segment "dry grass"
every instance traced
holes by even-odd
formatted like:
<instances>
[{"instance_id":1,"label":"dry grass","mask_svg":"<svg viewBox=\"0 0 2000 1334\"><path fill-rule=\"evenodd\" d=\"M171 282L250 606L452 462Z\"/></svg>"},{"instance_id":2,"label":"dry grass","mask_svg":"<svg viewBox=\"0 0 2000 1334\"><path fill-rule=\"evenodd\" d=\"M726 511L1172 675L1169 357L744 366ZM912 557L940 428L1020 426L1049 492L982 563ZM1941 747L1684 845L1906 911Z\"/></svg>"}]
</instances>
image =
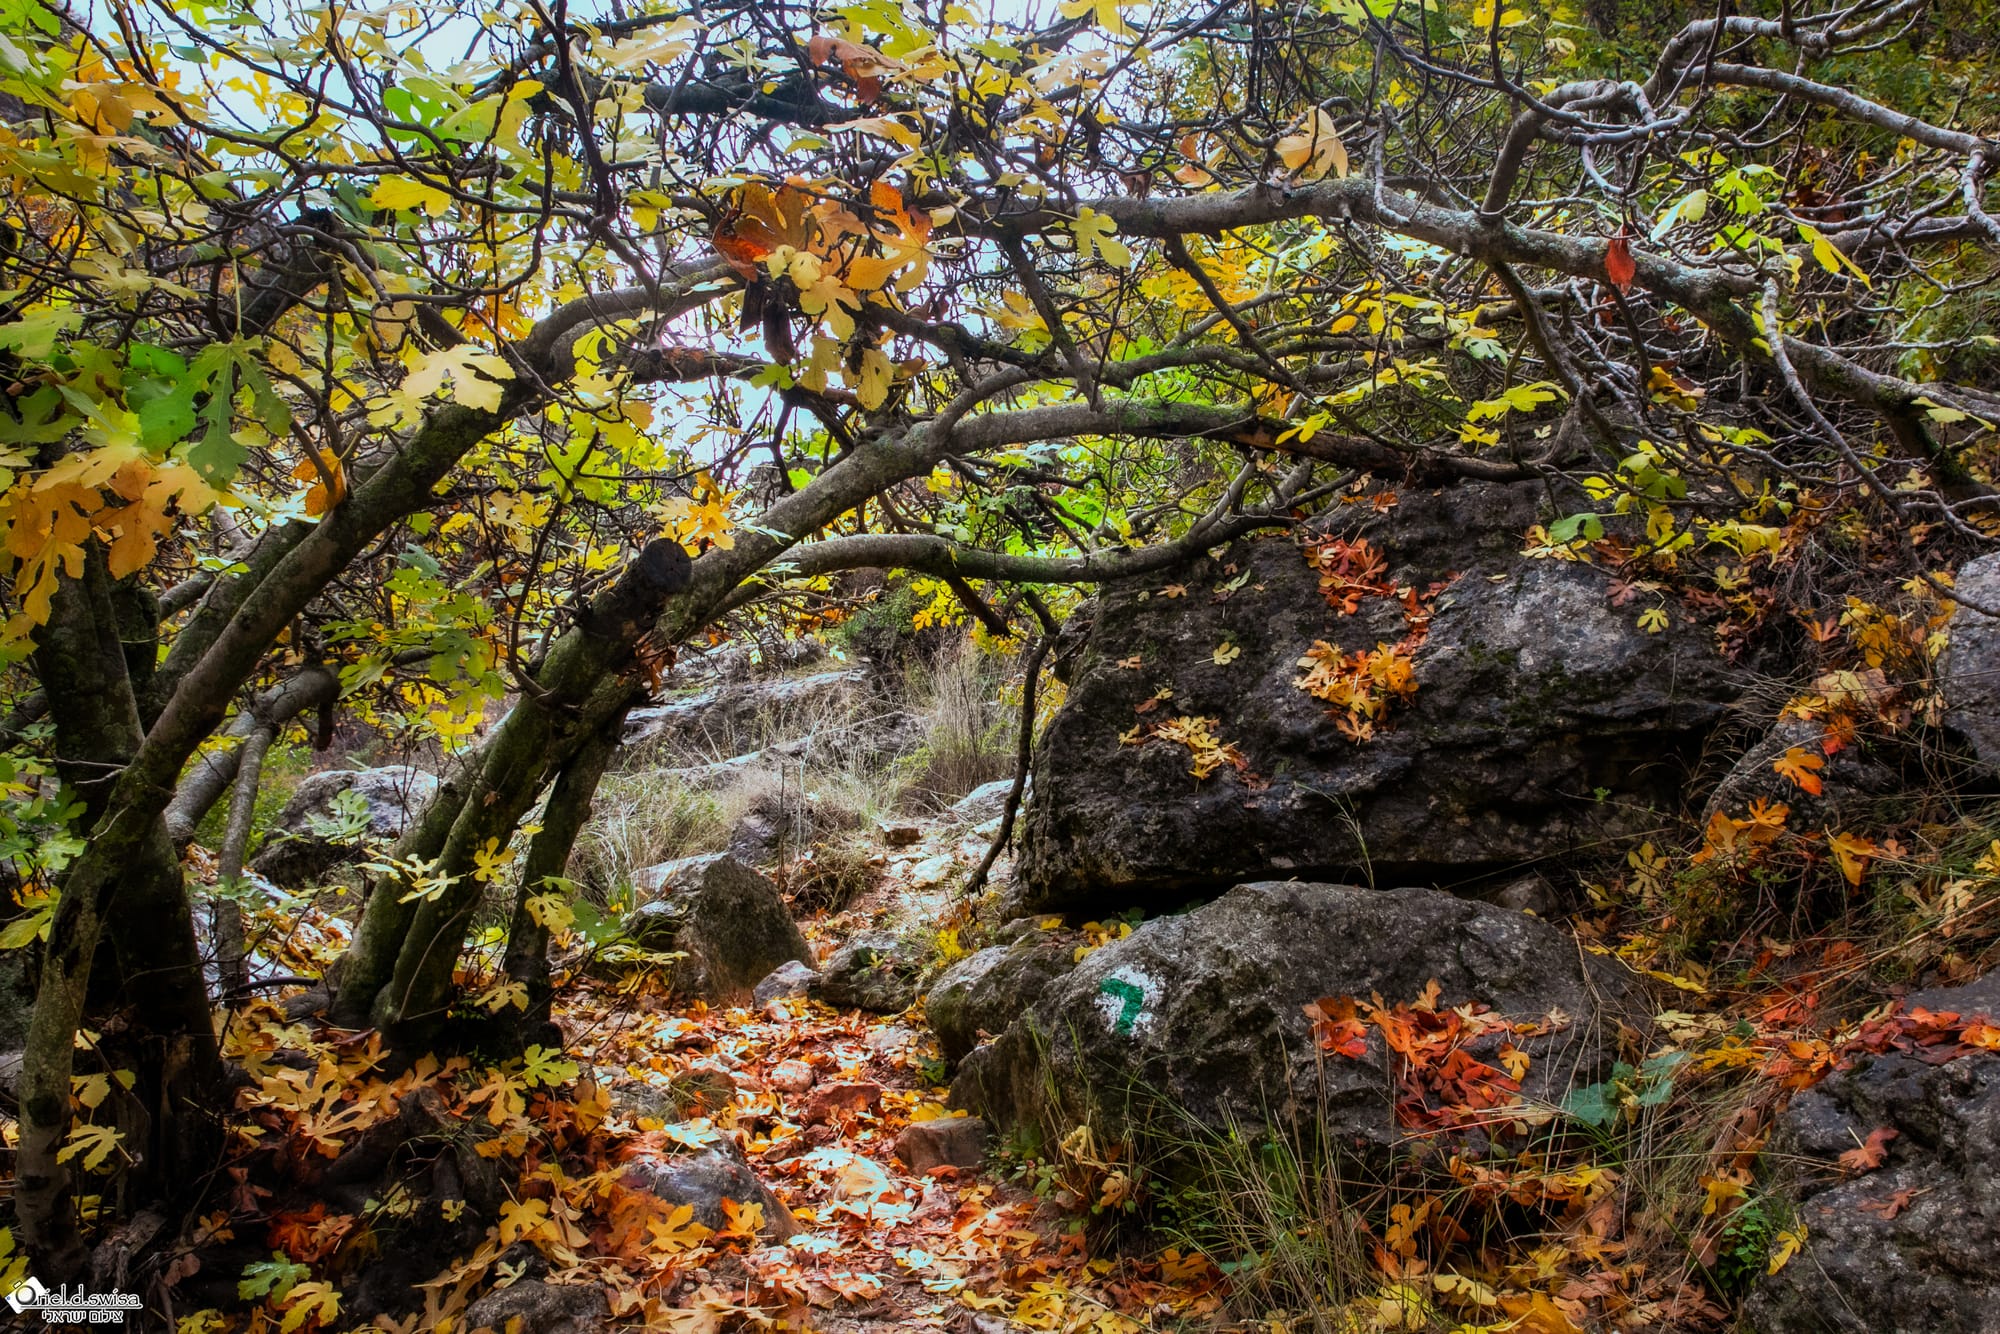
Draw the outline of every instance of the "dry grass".
<instances>
[{"instance_id":1,"label":"dry grass","mask_svg":"<svg viewBox=\"0 0 2000 1334\"><path fill-rule=\"evenodd\" d=\"M983 783L1012 774L1014 714L999 702L1009 663L984 655L968 638L929 664L911 668L890 702L869 696L815 695L651 743L603 781L577 852L576 877L606 893L628 886L635 871L660 862L723 850L743 817L755 814L777 826L788 882L808 909L838 907L872 882L874 846L864 831L897 814L936 812ZM719 773L713 767L754 752L765 758Z\"/></svg>"},{"instance_id":2,"label":"dry grass","mask_svg":"<svg viewBox=\"0 0 2000 1334\"><path fill-rule=\"evenodd\" d=\"M908 690L919 737L918 747L901 764L901 804L918 811L943 809L982 784L1013 773L1015 718L998 704L1004 671L967 638L929 665L912 668Z\"/></svg>"}]
</instances>

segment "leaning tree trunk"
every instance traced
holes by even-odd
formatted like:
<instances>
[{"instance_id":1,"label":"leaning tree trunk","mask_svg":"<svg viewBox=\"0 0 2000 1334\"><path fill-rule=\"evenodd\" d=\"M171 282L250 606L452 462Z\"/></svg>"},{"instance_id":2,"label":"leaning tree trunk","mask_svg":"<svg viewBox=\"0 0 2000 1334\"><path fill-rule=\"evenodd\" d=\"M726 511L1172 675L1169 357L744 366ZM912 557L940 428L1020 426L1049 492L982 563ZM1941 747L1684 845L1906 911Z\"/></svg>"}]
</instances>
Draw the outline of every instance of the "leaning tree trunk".
<instances>
[{"instance_id":1,"label":"leaning tree trunk","mask_svg":"<svg viewBox=\"0 0 2000 1334\"><path fill-rule=\"evenodd\" d=\"M600 728L586 740L557 776L521 869L520 884L510 922L503 968L506 977L523 989L524 1001L514 1020L513 1044L517 1050L536 1044L553 1047L561 1042L551 1016L553 990L548 955L550 936L544 913L536 909L535 900L555 888L550 882L565 874L575 842L589 817L594 794L618 746L623 714L610 727Z\"/></svg>"},{"instance_id":2,"label":"leaning tree trunk","mask_svg":"<svg viewBox=\"0 0 2000 1334\"><path fill-rule=\"evenodd\" d=\"M554 775L632 703L638 691L627 675L637 643L672 595L687 586L691 564L679 543L662 539L650 544L616 582L582 611L576 630L558 639L534 678L533 689L522 697L479 756L478 767L458 792L440 793L421 821L427 834L434 834L448 813L450 828L426 874L444 883L435 894L412 900L408 884L390 877L375 888L341 977L337 1015L350 1023L362 1013L404 1054L423 1050L441 1029L454 994L453 977L459 950L485 884L477 870L481 853L490 857L510 840L517 825Z\"/></svg>"}]
</instances>

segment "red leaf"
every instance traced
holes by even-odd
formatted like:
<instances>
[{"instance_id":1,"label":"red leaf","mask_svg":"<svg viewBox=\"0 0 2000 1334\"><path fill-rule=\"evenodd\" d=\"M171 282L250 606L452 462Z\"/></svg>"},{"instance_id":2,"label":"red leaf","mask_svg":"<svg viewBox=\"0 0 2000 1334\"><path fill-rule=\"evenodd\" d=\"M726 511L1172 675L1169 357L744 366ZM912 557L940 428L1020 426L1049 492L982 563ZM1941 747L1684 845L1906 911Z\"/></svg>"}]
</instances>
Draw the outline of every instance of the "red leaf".
<instances>
[{"instance_id":1,"label":"red leaf","mask_svg":"<svg viewBox=\"0 0 2000 1334\"><path fill-rule=\"evenodd\" d=\"M1621 227L1620 231L1609 240L1605 263L1606 274L1612 284L1622 294L1628 293L1636 275L1636 263L1631 253L1629 228Z\"/></svg>"}]
</instances>

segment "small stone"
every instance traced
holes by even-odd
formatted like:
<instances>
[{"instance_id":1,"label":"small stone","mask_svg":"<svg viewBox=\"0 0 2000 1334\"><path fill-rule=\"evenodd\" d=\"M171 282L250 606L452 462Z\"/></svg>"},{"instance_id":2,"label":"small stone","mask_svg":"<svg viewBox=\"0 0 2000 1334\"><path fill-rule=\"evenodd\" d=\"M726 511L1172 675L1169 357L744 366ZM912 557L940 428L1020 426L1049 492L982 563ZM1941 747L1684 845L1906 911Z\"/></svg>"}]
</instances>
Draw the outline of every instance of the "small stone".
<instances>
[{"instance_id":1,"label":"small stone","mask_svg":"<svg viewBox=\"0 0 2000 1334\"><path fill-rule=\"evenodd\" d=\"M818 1076L810 1064L800 1059L786 1059L773 1068L768 1081L772 1088L787 1094L801 1094L813 1086Z\"/></svg>"},{"instance_id":2,"label":"small stone","mask_svg":"<svg viewBox=\"0 0 2000 1334\"><path fill-rule=\"evenodd\" d=\"M868 1080L821 1085L808 1099L803 1117L808 1124L832 1122L838 1116L857 1114L879 1106L884 1090L881 1085Z\"/></svg>"},{"instance_id":3,"label":"small stone","mask_svg":"<svg viewBox=\"0 0 2000 1334\"><path fill-rule=\"evenodd\" d=\"M904 847L916 843L922 836L921 826L911 825L885 825L880 826L881 836L890 847Z\"/></svg>"},{"instance_id":4,"label":"small stone","mask_svg":"<svg viewBox=\"0 0 2000 1334\"><path fill-rule=\"evenodd\" d=\"M804 995L812 984L819 980L820 974L804 962L795 959L784 962L757 983L753 991L753 1003L760 1008L782 998Z\"/></svg>"},{"instance_id":5,"label":"small stone","mask_svg":"<svg viewBox=\"0 0 2000 1334\"><path fill-rule=\"evenodd\" d=\"M713 1230L730 1225L724 1203L761 1205L763 1222L760 1234L773 1241L785 1241L800 1231L796 1220L749 1166L732 1142L725 1141L691 1153L668 1156L644 1154L628 1162L621 1182L627 1189L649 1192L669 1208L688 1205L695 1221Z\"/></svg>"},{"instance_id":6,"label":"small stone","mask_svg":"<svg viewBox=\"0 0 2000 1334\"><path fill-rule=\"evenodd\" d=\"M812 985L809 995L825 1004L844 1009L862 1009L881 1014L898 1014L915 1000L917 977L921 970L921 959L892 932L872 931L855 938L835 952L825 963L820 980Z\"/></svg>"},{"instance_id":7,"label":"small stone","mask_svg":"<svg viewBox=\"0 0 2000 1334\"><path fill-rule=\"evenodd\" d=\"M911 1123L896 1140L895 1153L912 1172L923 1174L941 1166L963 1169L977 1168L983 1160L989 1135L987 1123L979 1117L941 1117L935 1119Z\"/></svg>"},{"instance_id":8,"label":"small stone","mask_svg":"<svg viewBox=\"0 0 2000 1334\"><path fill-rule=\"evenodd\" d=\"M890 1025L871 1030L863 1039L862 1045L871 1052L880 1055L887 1055L907 1045L916 1036L912 1030L898 1025Z\"/></svg>"}]
</instances>

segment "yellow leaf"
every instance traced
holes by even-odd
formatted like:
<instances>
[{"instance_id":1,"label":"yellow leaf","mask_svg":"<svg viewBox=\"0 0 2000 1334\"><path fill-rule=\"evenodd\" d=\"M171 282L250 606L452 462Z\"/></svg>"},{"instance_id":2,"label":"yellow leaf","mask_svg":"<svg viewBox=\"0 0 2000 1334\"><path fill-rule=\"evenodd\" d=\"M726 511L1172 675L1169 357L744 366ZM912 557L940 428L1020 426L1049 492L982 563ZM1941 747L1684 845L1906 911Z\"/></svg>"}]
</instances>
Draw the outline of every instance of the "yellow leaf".
<instances>
[{"instance_id":1,"label":"yellow leaf","mask_svg":"<svg viewBox=\"0 0 2000 1334\"><path fill-rule=\"evenodd\" d=\"M1781 1230L1777 1235L1767 1267L1767 1273L1775 1275L1798 1253L1807 1235L1807 1227L1803 1222L1795 1226Z\"/></svg>"},{"instance_id":2,"label":"yellow leaf","mask_svg":"<svg viewBox=\"0 0 2000 1334\"><path fill-rule=\"evenodd\" d=\"M1066 18L1076 18L1090 15L1098 28L1113 36L1128 36L1133 34L1133 29L1125 23L1119 12L1121 8L1136 2L1136 0L1065 0L1059 6L1059 13Z\"/></svg>"},{"instance_id":3,"label":"yellow leaf","mask_svg":"<svg viewBox=\"0 0 2000 1334\"><path fill-rule=\"evenodd\" d=\"M1827 272L1840 276L1844 270L1862 282L1864 286L1872 289L1872 283L1867 274L1816 228L1808 224L1800 223L1799 232L1810 244L1813 256Z\"/></svg>"},{"instance_id":4,"label":"yellow leaf","mask_svg":"<svg viewBox=\"0 0 2000 1334\"><path fill-rule=\"evenodd\" d=\"M684 1203L672 1209L664 1219L651 1220L647 1224L651 1248L665 1254L678 1254L691 1249L712 1235L712 1230L694 1220L692 1206Z\"/></svg>"},{"instance_id":5,"label":"yellow leaf","mask_svg":"<svg viewBox=\"0 0 2000 1334\"><path fill-rule=\"evenodd\" d=\"M1745 1182L1729 1177L1706 1177L1702 1181L1706 1196L1702 1212L1704 1216L1711 1216L1722 1210L1731 1201L1742 1197L1746 1190Z\"/></svg>"},{"instance_id":6,"label":"yellow leaf","mask_svg":"<svg viewBox=\"0 0 2000 1334\"><path fill-rule=\"evenodd\" d=\"M1217 665L1226 665L1234 661L1241 656L1242 650L1240 645L1225 643L1217 647L1212 654L1212 661Z\"/></svg>"},{"instance_id":7,"label":"yellow leaf","mask_svg":"<svg viewBox=\"0 0 2000 1334\"><path fill-rule=\"evenodd\" d=\"M1834 853L1844 875L1850 885L1860 886L1868 861L1879 854L1879 849L1868 839L1849 833L1829 834L1829 846Z\"/></svg>"},{"instance_id":8,"label":"yellow leaf","mask_svg":"<svg viewBox=\"0 0 2000 1334\"><path fill-rule=\"evenodd\" d=\"M74 1127L63 1148L58 1151L57 1162L64 1163L81 1154L83 1158L83 1166L86 1171L97 1171L102 1167L108 1156L122 1138L122 1133L114 1127L87 1124Z\"/></svg>"},{"instance_id":9,"label":"yellow leaf","mask_svg":"<svg viewBox=\"0 0 2000 1334\"><path fill-rule=\"evenodd\" d=\"M1297 120L1290 132L1278 141L1276 149L1280 159L1298 181L1319 181L1330 173L1344 179L1350 171L1349 158L1334 121L1322 108L1314 107Z\"/></svg>"},{"instance_id":10,"label":"yellow leaf","mask_svg":"<svg viewBox=\"0 0 2000 1334\"><path fill-rule=\"evenodd\" d=\"M453 206L451 196L445 191L408 177L390 176L380 180L371 192L370 200L380 208L398 211L418 210L432 217L441 216Z\"/></svg>"},{"instance_id":11,"label":"yellow leaf","mask_svg":"<svg viewBox=\"0 0 2000 1334\"><path fill-rule=\"evenodd\" d=\"M533 1238L548 1228L549 1220L548 1204L540 1199L505 1203L500 1208L499 1229L501 1245L506 1246L524 1238Z\"/></svg>"},{"instance_id":12,"label":"yellow leaf","mask_svg":"<svg viewBox=\"0 0 2000 1334\"><path fill-rule=\"evenodd\" d=\"M310 1318L322 1327L329 1327L338 1317L341 1293L325 1282L307 1281L294 1285L284 1300L284 1316L280 1326L281 1334L290 1334L303 1327Z\"/></svg>"}]
</instances>

